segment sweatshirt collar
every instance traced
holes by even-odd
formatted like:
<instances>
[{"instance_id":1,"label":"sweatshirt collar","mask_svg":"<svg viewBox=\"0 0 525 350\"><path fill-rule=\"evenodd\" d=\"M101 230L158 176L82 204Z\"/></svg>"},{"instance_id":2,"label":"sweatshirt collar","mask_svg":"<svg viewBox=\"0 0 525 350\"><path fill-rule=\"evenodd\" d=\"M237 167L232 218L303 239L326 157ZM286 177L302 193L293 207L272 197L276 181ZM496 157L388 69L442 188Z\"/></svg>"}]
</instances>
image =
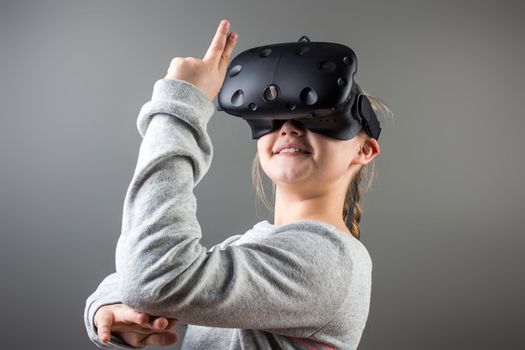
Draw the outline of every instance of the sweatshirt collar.
<instances>
[{"instance_id":1,"label":"sweatshirt collar","mask_svg":"<svg viewBox=\"0 0 525 350\"><path fill-rule=\"evenodd\" d=\"M317 227L321 226L329 229L337 231L334 225L313 220L303 220L291 223L285 224L271 224L268 220L264 220L254 225L254 229L262 230L267 232L272 231L276 233L284 230L291 229L303 229L306 227L317 226Z\"/></svg>"}]
</instances>

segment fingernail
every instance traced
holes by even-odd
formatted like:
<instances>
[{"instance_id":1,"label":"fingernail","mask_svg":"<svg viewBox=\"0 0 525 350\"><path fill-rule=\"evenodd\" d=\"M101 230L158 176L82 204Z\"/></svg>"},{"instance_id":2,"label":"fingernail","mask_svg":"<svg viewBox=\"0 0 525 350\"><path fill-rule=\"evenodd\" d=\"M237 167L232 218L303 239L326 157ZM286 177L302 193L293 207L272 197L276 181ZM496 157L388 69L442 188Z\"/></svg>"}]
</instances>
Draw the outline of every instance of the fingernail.
<instances>
[{"instance_id":1,"label":"fingernail","mask_svg":"<svg viewBox=\"0 0 525 350\"><path fill-rule=\"evenodd\" d=\"M157 321L157 328L162 329L166 327L167 326L167 322L165 322L162 318L161 321L160 319L158 323Z\"/></svg>"}]
</instances>

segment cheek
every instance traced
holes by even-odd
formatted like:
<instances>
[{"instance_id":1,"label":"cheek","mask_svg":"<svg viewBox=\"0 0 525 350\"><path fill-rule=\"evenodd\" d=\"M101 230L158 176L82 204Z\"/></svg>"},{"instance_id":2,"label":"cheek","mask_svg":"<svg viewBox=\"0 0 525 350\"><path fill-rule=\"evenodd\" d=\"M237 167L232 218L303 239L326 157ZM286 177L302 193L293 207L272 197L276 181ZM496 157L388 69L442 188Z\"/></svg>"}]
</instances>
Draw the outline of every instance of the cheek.
<instances>
[{"instance_id":1,"label":"cheek","mask_svg":"<svg viewBox=\"0 0 525 350\"><path fill-rule=\"evenodd\" d=\"M268 153L271 148L271 144L268 135L265 135L257 140L257 151L261 167L264 171L266 174L266 164L268 163L269 159L269 155Z\"/></svg>"},{"instance_id":2,"label":"cheek","mask_svg":"<svg viewBox=\"0 0 525 350\"><path fill-rule=\"evenodd\" d=\"M259 154L267 152L268 148L271 147L272 139L271 134L267 134L257 139L257 147Z\"/></svg>"},{"instance_id":3,"label":"cheek","mask_svg":"<svg viewBox=\"0 0 525 350\"><path fill-rule=\"evenodd\" d=\"M350 163L350 155L347 151L337 148L327 147L320 152L320 156L317 161L318 169L321 177L327 179L334 179L339 177L343 174L348 171L348 167Z\"/></svg>"}]
</instances>

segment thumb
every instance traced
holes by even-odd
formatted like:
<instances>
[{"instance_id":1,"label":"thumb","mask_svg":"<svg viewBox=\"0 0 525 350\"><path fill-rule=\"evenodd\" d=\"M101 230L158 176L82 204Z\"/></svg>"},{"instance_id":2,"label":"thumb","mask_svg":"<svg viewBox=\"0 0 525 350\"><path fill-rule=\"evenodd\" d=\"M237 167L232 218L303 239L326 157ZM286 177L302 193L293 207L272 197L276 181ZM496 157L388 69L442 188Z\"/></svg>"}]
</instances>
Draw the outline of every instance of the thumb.
<instances>
[{"instance_id":1,"label":"thumb","mask_svg":"<svg viewBox=\"0 0 525 350\"><path fill-rule=\"evenodd\" d=\"M175 333L168 332L164 332L162 333L155 333L148 336L144 341L146 345L150 345L165 346L170 345L176 343L178 339L178 335Z\"/></svg>"},{"instance_id":2,"label":"thumb","mask_svg":"<svg viewBox=\"0 0 525 350\"><path fill-rule=\"evenodd\" d=\"M128 307L126 307L114 313L115 317L115 322L130 323L130 322L146 326L150 319L150 315L146 313L137 311Z\"/></svg>"}]
</instances>

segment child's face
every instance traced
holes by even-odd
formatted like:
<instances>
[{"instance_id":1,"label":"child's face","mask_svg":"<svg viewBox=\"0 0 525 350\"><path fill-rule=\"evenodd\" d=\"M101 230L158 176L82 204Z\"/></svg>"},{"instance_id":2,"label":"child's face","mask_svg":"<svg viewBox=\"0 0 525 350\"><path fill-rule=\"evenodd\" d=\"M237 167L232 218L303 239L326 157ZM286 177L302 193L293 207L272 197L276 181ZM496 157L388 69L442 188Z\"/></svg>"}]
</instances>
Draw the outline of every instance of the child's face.
<instances>
[{"instance_id":1,"label":"child's face","mask_svg":"<svg viewBox=\"0 0 525 350\"><path fill-rule=\"evenodd\" d=\"M277 185L292 184L301 185L299 188L310 191L325 191L328 186L340 186L345 189L348 185L350 178L358 169L363 162L361 158L356 156L365 138L359 135L350 140L340 140L309 131L299 123L287 121L281 128L258 139L257 145L261 166L268 177ZM276 153L282 146L289 143L296 144L307 152L284 152Z\"/></svg>"}]
</instances>

